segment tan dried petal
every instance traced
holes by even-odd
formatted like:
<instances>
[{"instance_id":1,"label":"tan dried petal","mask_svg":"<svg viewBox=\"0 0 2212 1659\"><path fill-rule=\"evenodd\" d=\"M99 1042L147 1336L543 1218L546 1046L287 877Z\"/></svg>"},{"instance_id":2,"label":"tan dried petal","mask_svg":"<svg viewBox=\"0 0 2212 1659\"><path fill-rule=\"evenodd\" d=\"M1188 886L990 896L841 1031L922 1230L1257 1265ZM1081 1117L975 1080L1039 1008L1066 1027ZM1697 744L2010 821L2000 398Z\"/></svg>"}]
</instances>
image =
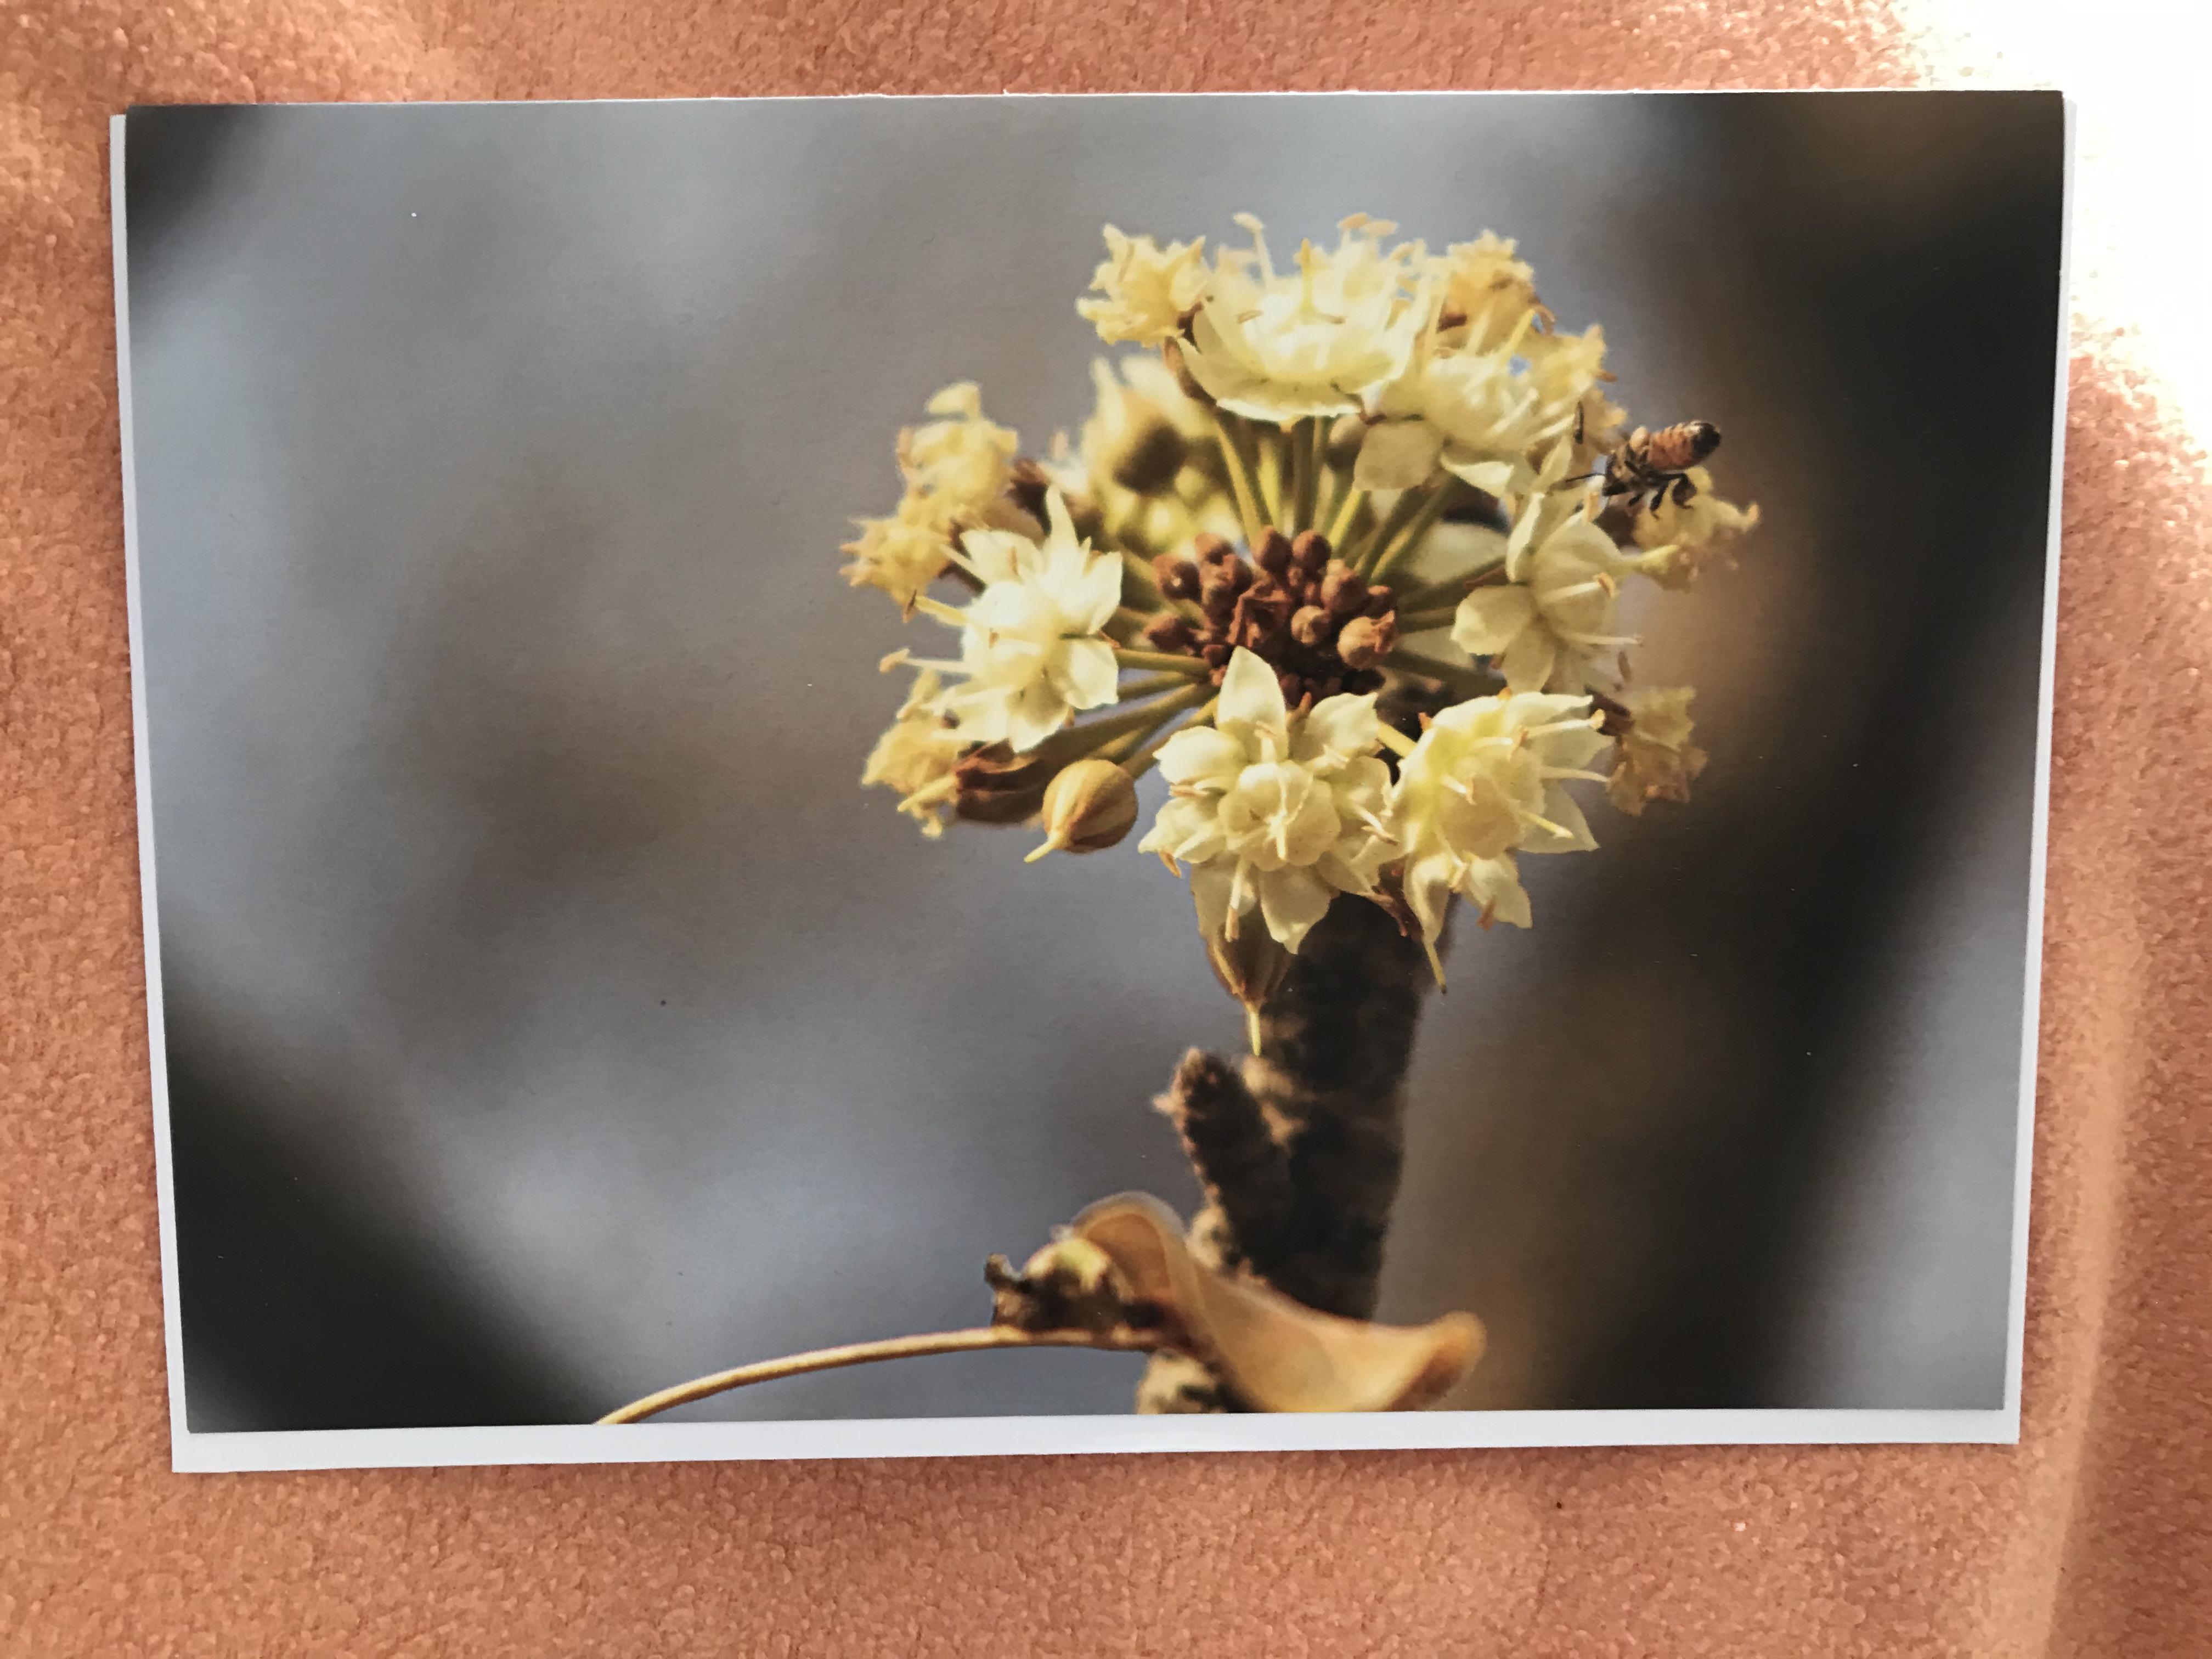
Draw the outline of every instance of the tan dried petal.
<instances>
[{"instance_id":1,"label":"tan dried petal","mask_svg":"<svg viewBox=\"0 0 2212 1659\"><path fill-rule=\"evenodd\" d=\"M1071 1231L1106 1253L1132 1301L1157 1306L1176 1334L1175 1346L1218 1371L1248 1405L1268 1412L1356 1412L1419 1409L1441 1397L1472 1368L1485 1346L1484 1328L1470 1313L1452 1313L1421 1327L1371 1324L1318 1312L1255 1281L1226 1278L1199 1265L1188 1250L1179 1220L1164 1204L1146 1195L1132 1193L1103 1200L1079 1215Z\"/></svg>"}]
</instances>

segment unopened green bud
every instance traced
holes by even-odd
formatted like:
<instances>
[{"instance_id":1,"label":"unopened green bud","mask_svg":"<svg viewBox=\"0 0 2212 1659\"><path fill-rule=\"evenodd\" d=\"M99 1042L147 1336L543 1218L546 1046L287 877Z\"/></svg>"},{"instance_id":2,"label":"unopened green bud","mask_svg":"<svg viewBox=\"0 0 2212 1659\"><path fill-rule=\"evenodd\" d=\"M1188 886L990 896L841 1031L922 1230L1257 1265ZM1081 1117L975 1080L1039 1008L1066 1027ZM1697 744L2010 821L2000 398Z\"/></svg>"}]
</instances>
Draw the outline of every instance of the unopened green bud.
<instances>
[{"instance_id":1,"label":"unopened green bud","mask_svg":"<svg viewBox=\"0 0 2212 1659\"><path fill-rule=\"evenodd\" d=\"M1045 789L1042 805L1048 840L1026 857L1032 863L1054 850L1081 854L1100 850L1120 842L1135 823L1138 810L1134 783L1126 771L1116 763L1096 757L1075 762L1058 773Z\"/></svg>"}]
</instances>

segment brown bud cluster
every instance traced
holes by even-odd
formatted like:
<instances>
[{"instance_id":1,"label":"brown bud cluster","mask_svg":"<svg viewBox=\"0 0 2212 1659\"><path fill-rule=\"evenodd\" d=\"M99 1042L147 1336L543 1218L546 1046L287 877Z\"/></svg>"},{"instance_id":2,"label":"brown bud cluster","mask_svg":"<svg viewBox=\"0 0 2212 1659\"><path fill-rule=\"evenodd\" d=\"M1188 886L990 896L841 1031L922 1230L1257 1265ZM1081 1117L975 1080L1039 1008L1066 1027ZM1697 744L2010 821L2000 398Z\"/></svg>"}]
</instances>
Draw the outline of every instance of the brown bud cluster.
<instances>
[{"instance_id":1,"label":"brown bud cluster","mask_svg":"<svg viewBox=\"0 0 2212 1659\"><path fill-rule=\"evenodd\" d=\"M1250 649L1276 670L1286 701L1295 708L1304 699L1376 690L1382 683L1377 666L1396 643L1395 599L1390 588L1370 585L1334 554L1326 536L1310 530L1292 538L1269 527L1246 554L1216 535L1202 534L1193 540L1189 556L1163 555L1153 564L1159 586L1171 599L1195 603L1200 616L1168 615L1157 618L1145 629L1145 644L1152 650L1200 657L1219 684L1235 648Z\"/></svg>"}]
</instances>

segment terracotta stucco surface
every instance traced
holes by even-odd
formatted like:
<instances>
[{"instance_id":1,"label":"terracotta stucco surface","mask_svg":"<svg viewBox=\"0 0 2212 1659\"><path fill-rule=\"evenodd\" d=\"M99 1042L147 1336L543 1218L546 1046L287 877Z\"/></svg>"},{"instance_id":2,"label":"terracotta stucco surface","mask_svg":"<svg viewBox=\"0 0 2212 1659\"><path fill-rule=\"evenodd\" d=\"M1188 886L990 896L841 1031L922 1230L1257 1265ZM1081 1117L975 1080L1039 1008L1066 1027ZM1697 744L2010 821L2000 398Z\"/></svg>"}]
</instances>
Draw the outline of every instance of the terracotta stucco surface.
<instances>
[{"instance_id":1,"label":"terracotta stucco surface","mask_svg":"<svg viewBox=\"0 0 2212 1659\"><path fill-rule=\"evenodd\" d=\"M2212 795L2202 667L2212 662L2212 553L2203 474L2144 396L2087 349L2075 362L2069 428L2023 1445L2008 1448L1696 1449L495 1469L208 1477L169 1473L137 879L106 178L106 116L135 101L1240 88L1905 84L1914 70L1894 30L1850 6L1577 3L1386 9L1215 3L1173 8L419 3L83 2L0 9L0 1650L10 1655L1097 1654L2199 1655L2212 1651L2212 970L2203 956Z\"/></svg>"}]
</instances>

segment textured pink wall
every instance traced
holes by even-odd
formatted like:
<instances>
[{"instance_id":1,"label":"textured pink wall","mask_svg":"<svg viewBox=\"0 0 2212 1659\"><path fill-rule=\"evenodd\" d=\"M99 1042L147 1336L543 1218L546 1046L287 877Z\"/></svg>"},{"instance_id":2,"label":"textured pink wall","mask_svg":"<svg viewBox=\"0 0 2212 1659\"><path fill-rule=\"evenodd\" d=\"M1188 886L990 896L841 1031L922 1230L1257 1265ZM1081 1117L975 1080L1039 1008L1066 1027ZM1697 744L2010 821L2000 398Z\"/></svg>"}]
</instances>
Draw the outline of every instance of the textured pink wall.
<instances>
[{"instance_id":1,"label":"textured pink wall","mask_svg":"<svg viewBox=\"0 0 2212 1659\"><path fill-rule=\"evenodd\" d=\"M1147 15L1133 7L509 5L84 0L0 14L0 1342L8 1378L0 1443L0 1650L27 1655L1322 1654L1666 1655L2191 1654L2212 1650L2212 1124L2205 934L2212 781L2200 667L2212 662L2205 479L2140 393L2085 355L2073 374L2024 1444L2021 1449L1651 1450L600 1468L185 1478L168 1474L133 820L104 160L106 115L132 101L1239 88L1903 84L1912 74L1901 35L1872 10L1794 3L1358 8L1226 1Z\"/></svg>"}]
</instances>

